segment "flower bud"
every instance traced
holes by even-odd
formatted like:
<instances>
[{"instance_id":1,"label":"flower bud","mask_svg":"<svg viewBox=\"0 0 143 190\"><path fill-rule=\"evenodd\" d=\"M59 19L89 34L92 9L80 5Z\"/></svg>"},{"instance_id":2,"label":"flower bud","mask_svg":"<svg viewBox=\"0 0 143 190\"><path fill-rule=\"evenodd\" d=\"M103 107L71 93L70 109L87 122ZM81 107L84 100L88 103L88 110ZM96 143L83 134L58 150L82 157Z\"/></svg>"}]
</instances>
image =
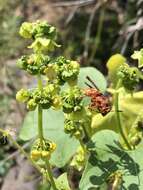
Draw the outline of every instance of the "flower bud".
<instances>
[{"instance_id":1,"label":"flower bud","mask_svg":"<svg viewBox=\"0 0 143 190\"><path fill-rule=\"evenodd\" d=\"M139 83L140 77L139 71L138 68L134 67L130 67L127 65L123 65L125 66L120 66L120 67L117 74L119 78L120 79L122 80L122 84L125 88L126 89L130 91L133 91L138 83Z\"/></svg>"},{"instance_id":2,"label":"flower bud","mask_svg":"<svg viewBox=\"0 0 143 190\"><path fill-rule=\"evenodd\" d=\"M80 66L78 62L76 61L71 61L70 63L72 68L76 70L79 70L80 68Z\"/></svg>"},{"instance_id":3,"label":"flower bud","mask_svg":"<svg viewBox=\"0 0 143 190\"><path fill-rule=\"evenodd\" d=\"M19 102L23 102L23 103L28 101L30 94L28 90L22 89L21 90L17 92L16 97L16 98Z\"/></svg>"},{"instance_id":4,"label":"flower bud","mask_svg":"<svg viewBox=\"0 0 143 190\"><path fill-rule=\"evenodd\" d=\"M33 23L33 34L34 38L40 38L38 37L44 38L55 39L56 35L56 28L50 25L45 21L40 21L38 20L37 22Z\"/></svg>"},{"instance_id":5,"label":"flower bud","mask_svg":"<svg viewBox=\"0 0 143 190\"><path fill-rule=\"evenodd\" d=\"M36 109L37 105L34 99L30 99L27 104L27 109L30 111L34 111Z\"/></svg>"},{"instance_id":6,"label":"flower bud","mask_svg":"<svg viewBox=\"0 0 143 190\"><path fill-rule=\"evenodd\" d=\"M71 119L66 119L64 123L64 129L65 133L70 134L72 136L73 136L78 139L81 138L82 138L83 134L82 122L78 121L70 120Z\"/></svg>"},{"instance_id":7,"label":"flower bud","mask_svg":"<svg viewBox=\"0 0 143 190\"><path fill-rule=\"evenodd\" d=\"M138 68L142 68L143 66L143 48L139 51L134 51L134 52L131 57L133 59L137 59L138 61Z\"/></svg>"},{"instance_id":8,"label":"flower bud","mask_svg":"<svg viewBox=\"0 0 143 190\"><path fill-rule=\"evenodd\" d=\"M81 89L78 87L76 86L71 89L69 89L61 93L63 94L61 94L62 96L63 112L66 113L72 113L70 112L78 111L82 109L82 103L83 95Z\"/></svg>"},{"instance_id":9,"label":"flower bud","mask_svg":"<svg viewBox=\"0 0 143 190\"><path fill-rule=\"evenodd\" d=\"M41 158L41 159L45 159L46 158L50 159L51 154L56 148L56 144L47 139L43 139L42 144L40 138L38 138L34 143L32 147L31 153L34 158L36 157L37 160Z\"/></svg>"},{"instance_id":10,"label":"flower bud","mask_svg":"<svg viewBox=\"0 0 143 190\"><path fill-rule=\"evenodd\" d=\"M54 66L52 65L54 64L49 64L48 67L45 68L44 72L50 81L51 81L55 79L56 79L56 75L57 77Z\"/></svg>"},{"instance_id":11,"label":"flower bud","mask_svg":"<svg viewBox=\"0 0 143 190\"><path fill-rule=\"evenodd\" d=\"M62 103L61 98L60 96L55 96L53 100L52 106L54 110L58 110L62 107Z\"/></svg>"},{"instance_id":12,"label":"flower bud","mask_svg":"<svg viewBox=\"0 0 143 190\"><path fill-rule=\"evenodd\" d=\"M62 85L63 84L66 82L68 82L70 86L71 84L72 86L76 84L78 75L79 73L79 64L75 61L71 61L67 59L62 56L61 56L57 58L55 62L55 63L57 66L55 69L56 71L59 83L60 84Z\"/></svg>"},{"instance_id":13,"label":"flower bud","mask_svg":"<svg viewBox=\"0 0 143 190\"><path fill-rule=\"evenodd\" d=\"M56 144L52 142L51 144L50 142L50 152L54 152L56 148Z\"/></svg>"},{"instance_id":14,"label":"flower bud","mask_svg":"<svg viewBox=\"0 0 143 190\"><path fill-rule=\"evenodd\" d=\"M43 158L47 158L50 159L50 152L48 151L42 151L41 154L42 159Z\"/></svg>"},{"instance_id":15,"label":"flower bud","mask_svg":"<svg viewBox=\"0 0 143 190\"><path fill-rule=\"evenodd\" d=\"M28 56L25 55L23 56L22 57L18 59L17 64L18 67L25 70L27 69L27 62Z\"/></svg>"},{"instance_id":16,"label":"flower bud","mask_svg":"<svg viewBox=\"0 0 143 190\"><path fill-rule=\"evenodd\" d=\"M31 158L36 161L39 159L40 159L41 155L41 152L37 150L32 150L31 153Z\"/></svg>"},{"instance_id":17,"label":"flower bud","mask_svg":"<svg viewBox=\"0 0 143 190\"><path fill-rule=\"evenodd\" d=\"M25 22L21 25L19 33L23 38L32 38L32 27L33 29L32 24L33 23Z\"/></svg>"}]
</instances>

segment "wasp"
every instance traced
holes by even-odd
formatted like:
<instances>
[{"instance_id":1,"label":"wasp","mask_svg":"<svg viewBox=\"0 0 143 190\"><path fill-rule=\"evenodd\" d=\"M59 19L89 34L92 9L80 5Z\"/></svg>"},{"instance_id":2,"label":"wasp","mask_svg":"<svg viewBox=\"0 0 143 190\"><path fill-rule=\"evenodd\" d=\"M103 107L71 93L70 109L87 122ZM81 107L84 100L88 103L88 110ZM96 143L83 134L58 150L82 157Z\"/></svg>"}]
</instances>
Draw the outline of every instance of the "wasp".
<instances>
[{"instance_id":1,"label":"wasp","mask_svg":"<svg viewBox=\"0 0 143 190\"><path fill-rule=\"evenodd\" d=\"M85 83L89 88L84 90L84 94L89 97L91 98L91 102L89 106L90 109L92 110L96 110L104 116L111 111L111 106L110 102L109 97L106 96L101 93L99 89L98 89L96 85L88 75L86 78L90 84L86 82Z\"/></svg>"}]
</instances>

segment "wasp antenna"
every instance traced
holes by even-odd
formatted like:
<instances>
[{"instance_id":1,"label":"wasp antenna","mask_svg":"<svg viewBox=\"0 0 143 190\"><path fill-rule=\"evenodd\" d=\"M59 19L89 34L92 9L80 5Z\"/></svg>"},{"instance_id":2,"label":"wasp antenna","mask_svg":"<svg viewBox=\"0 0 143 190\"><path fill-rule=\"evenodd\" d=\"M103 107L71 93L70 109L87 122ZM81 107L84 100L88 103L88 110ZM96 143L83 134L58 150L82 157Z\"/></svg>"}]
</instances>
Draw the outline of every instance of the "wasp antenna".
<instances>
[{"instance_id":1,"label":"wasp antenna","mask_svg":"<svg viewBox=\"0 0 143 190\"><path fill-rule=\"evenodd\" d=\"M124 112L121 110L117 110L117 112ZM114 110L110 112L116 112Z\"/></svg>"},{"instance_id":2,"label":"wasp antenna","mask_svg":"<svg viewBox=\"0 0 143 190\"><path fill-rule=\"evenodd\" d=\"M95 88L99 90L98 88L92 79L88 76L86 76L86 78Z\"/></svg>"},{"instance_id":3,"label":"wasp antenna","mask_svg":"<svg viewBox=\"0 0 143 190\"><path fill-rule=\"evenodd\" d=\"M85 83L88 87L93 88L91 85L86 82Z\"/></svg>"}]
</instances>

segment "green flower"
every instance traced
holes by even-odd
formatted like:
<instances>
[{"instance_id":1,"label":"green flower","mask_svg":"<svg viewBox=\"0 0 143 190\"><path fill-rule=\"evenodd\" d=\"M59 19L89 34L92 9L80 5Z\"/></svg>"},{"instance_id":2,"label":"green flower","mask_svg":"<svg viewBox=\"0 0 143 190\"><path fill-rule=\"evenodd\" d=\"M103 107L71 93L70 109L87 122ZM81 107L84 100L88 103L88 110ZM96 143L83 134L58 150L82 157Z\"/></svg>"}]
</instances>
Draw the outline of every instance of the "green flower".
<instances>
[{"instance_id":1,"label":"green flower","mask_svg":"<svg viewBox=\"0 0 143 190\"><path fill-rule=\"evenodd\" d=\"M30 111L34 111L36 109L37 105L37 104L34 99L30 99L27 104L27 109Z\"/></svg>"},{"instance_id":2,"label":"green flower","mask_svg":"<svg viewBox=\"0 0 143 190\"><path fill-rule=\"evenodd\" d=\"M54 65L50 63L51 64L47 64L49 65L45 68L44 73L48 78L50 81L54 81L57 77L57 75L55 69L55 65Z\"/></svg>"},{"instance_id":3,"label":"green flower","mask_svg":"<svg viewBox=\"0 0 143 190\"><path fill-rule=\"evenodd\" d=\"M47 67L50 61L50 60L49 56L42 54L38 55L40 54L36 55L38 54L32 54L30 55L25 55L20 58L17 62L17 65L22 69L33 75L42 74L44 75L45 70Z\"/></svg>"},{"instance_id":4,"label":"green flower","mask_svg":"<svg viewBox=\"0 0 143 190\"><path fill-rule=\"evenodd\" d=\"M134 51L134 52L131 56L131 58L139 60L138 61L138 67L141 68L143 67L143 49L139 50L141 51Z\"/></svg>"},{"instance_id":5,"label":"green flower","mask_svg":"<svg viewBox=\"0 0 143 190\"><path fill-rule=\"evenodd\" d=\"M56 144L53 142L47 139L43 139L42 141L42 145L41 142L41 140L38 138L34 143L31 150L31 158L36 161L42 158L43 159L48 158L49 160L52 153L53 152L54 152L56 148Z\"/></svg>"},{"instance_id":6,"label":"green flower","mask_svg":"<svg viewBox=\"0 0 143 190\"><path fill-rule=\"evenodd\" d=\"M39 89L38 89L34 91L33 94L33 98L37 104L42 105L40 106L44 109L47 109L51 107L52 103L52 99L51 94L50 94L44 91L46 90L44 88L43 91L39 91Z\"/></svg>"},{"instance_id":7,"label":"green flower","mask_svg":"<svg viewBox=\"0 0 143 190\"><path fill-rule=\"evenodd\" d=\"M29 46L27 47L29 48L33 48L35 52L50 51L52 51L56 48L54 47L59 47L61 46L57 44L57 43L50 39L38 37L39 38L35 38L37 39Z\"/></svg>"},{"instance_id":8,"label":"green flower","mask_svg":"<svg viewBox=\"0 0 143 190\"><path fill-rule=\"evenodd\" d=\"M81 89L76 86L71 89L67 89L69 90L62 92L61 97L62 97L63 111L65 113L69 113L79 111L83 108L82 106L83 94L81 90Z\"/></svg>"},{"instance_id":9,"label":"green flower","mask_svg":"<svg viewBox=\"0 0 143 190\"><path fill-rule=\"evenodd\" d=\"M50 25L45 21L38 21L34 23L33 24L33 29L32 33L34 38L40 38L38 37L43 38L53 39L53 41L56 37L56 32L57 34L56 29L56 28Z\"/></svg>"},{"instance_id":10,"label":"green flower","mask_svg":"<svg viewBox=\"0 0 143 190\"><path fill-rule=\"evenodd\" d=\"M55 68L58 78L60 84L65 84L63 83L67 82L72 86L76 85L77 81L77 79L79 72L79 64L75 61L71 61L67 59L65 59L65 58L61 56L57 58L55 62L55 63L57 66Z\"/></svg>"},{"instance_id":11,"label":"green flower","mask_svg":"<svg viewBox=\"0 0 143 190\"><path fill-rule=\"evenodd\" d=\"M54 110L58 110L61 109L62 105L61 97L59 96L55 96L53 99L52 107Z\"/></svg>"},{"instance_id":12,"label":"green flower","mask_svg":"<svg viewBox=\"0 0 143 190\"><path fill-rule=\"evenodd\" d=\"M140 74L139 70L135 67L130 67L127 65L123 65L125 66L120 66L120 67L117 74L119 79L123 80L122 81L122 84L125 88L126 89L130 91L133 91L139 82L140 78Z\"/></svg>"},{"instance_id":13,"label":"green flower","mask_svg":"<svg viewBox=\"0 0 143 190\"><path fill-rule=\"evenodd\" d=\"M32 31L33 27L32 23L26 22L25 22L21 25L19 33L23 38L32 38Z\"/></svg>"},{"instance_id":14,"label":"green flower","mask_svg":"<svg viewBox=\"0 0 143 190\"><path fill-rule=\"evenodd\" d=\"M28 100L30 96L30 94L28 90L22 89L21 90L17 92L16 97L16 98L19 102L23 102L23 103L28 101Z\"/></svg>"},{"instance_id":15,"label":"green flower","mask_svg":"<svg viewBox=\"0 0 143 190\"><path fill-rule=\"evenodd\" d=\"M64 129L65 133L70 134L71 138L73 136L78 139L81 139L83 136L83 128L82 127L83 123L80 119L80 121L76 121L68 119L66 119L64 123Z\"/></svg>"},{"instance_id":16,"label":"green flower","mask_svg":"<svg viewBox=\"0 0 143 190\"><path fill-rule=\"evenodd\" d=\"M18 67L24 70L26 70L27 66L27 61L29 56L25 55L22 56L22 57L18 59L17 64Z\"/></svg>"}]
</instances>

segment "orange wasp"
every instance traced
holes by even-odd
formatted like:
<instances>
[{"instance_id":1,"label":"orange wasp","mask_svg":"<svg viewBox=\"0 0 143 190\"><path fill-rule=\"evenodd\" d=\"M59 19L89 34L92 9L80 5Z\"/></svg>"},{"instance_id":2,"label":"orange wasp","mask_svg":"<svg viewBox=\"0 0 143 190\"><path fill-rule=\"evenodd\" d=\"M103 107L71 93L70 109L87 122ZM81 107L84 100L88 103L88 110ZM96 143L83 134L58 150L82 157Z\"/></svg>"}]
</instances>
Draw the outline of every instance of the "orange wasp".
<instances>
[{"instance_id":1,"label":"orange wasp","mask_svg":"<svg viewBox=\"0 0 143 190\"><path fill-rule=\"evenodd\" d=\"M86 81L85 83L89 88L84 90L85 95L91 98L91 105L90 103L89 107L91 110L96 110L102 114L104 116L111 111L111 105L109 99L110 98L106 96L101 93L98 89L96 85L88 75L86 78L90 83L89 85Z\"/></svg>"}]
</instances>

